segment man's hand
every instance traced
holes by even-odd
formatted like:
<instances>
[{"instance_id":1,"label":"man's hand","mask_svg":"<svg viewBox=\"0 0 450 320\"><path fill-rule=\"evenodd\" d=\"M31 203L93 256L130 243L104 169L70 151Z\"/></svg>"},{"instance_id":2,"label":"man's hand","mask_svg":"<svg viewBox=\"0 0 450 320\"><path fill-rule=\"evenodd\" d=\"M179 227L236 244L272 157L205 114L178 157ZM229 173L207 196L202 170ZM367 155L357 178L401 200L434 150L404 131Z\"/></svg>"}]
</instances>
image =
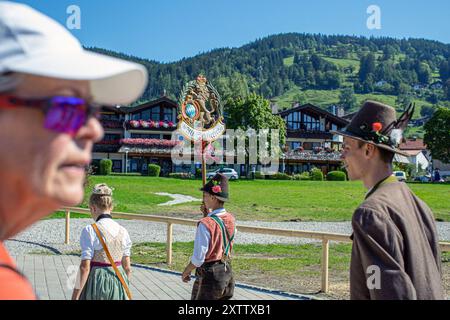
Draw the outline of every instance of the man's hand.
<instances>
[{"instance_id":1,"label":"man's hand","mask_svg":"<svg viewBox=\"0 0 450 320\"><path fill-rule=\"evenodd\" d=\"M188 273L187 270L185 270L182 275L182 281L186 283L190 281L191 279L191 274L190 270Z\"/></svg>"},{"instance_id":2,"label":"man's hand","mask_svg":"<svg viewBox=\"0 0 450 320\"><path fill-rule=\"evenodd\" d=\"M184 271L183 272L181 277L183 282L189 282L191 279L191 273L196 267L195 265L190 262L186 267Z\"/></svg>"}]
</instances>

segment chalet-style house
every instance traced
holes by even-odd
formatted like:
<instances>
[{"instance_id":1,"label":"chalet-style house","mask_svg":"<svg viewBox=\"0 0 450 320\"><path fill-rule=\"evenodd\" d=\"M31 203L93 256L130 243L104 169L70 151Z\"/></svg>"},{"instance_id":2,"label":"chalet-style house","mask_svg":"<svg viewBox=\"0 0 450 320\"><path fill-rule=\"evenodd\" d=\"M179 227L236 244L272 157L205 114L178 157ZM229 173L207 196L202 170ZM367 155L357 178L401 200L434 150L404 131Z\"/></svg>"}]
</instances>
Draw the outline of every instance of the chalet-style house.
<instances>
[{"instance_id":1,"label":"chalet-style house","mask_svg":"<svg viewBox=\"0 0 450 320\"><path fill-rule=\"evenodd\" d=\"M313 167L319 168L325 173L339 168L341 164L340 157L340 152L343 140L342 136L330 134L330 130L339 130L346 126L349 122L341 117L308 103L303 105L296 104L291 108L278 113L286 122L287 133L286 144L284 159L285 172L290 174L308 171Z\"/></svg>"},{"instance_id":2,"label":"chalet-style house","mask_svg":"<svg viewBox=\"0 0 450 320\"><path fill-rule=\"evenodd\" d=\"M153 163L161 166L161 175L165 175L176 170L172 165L171 156L170 152L175 143L171 139L172 132L176 129L177 113L178 104L165 96L156 100L148 102L132 108L103 108L100 119L105 131L105 135L102 141L94 145L93 164L97 168L101 159L111 159L113 163L113 172L135 172L146 173L148 169L148 164ZM125 160L128 159L128 167L125 169Z\"/></svg>"}]
</instances>

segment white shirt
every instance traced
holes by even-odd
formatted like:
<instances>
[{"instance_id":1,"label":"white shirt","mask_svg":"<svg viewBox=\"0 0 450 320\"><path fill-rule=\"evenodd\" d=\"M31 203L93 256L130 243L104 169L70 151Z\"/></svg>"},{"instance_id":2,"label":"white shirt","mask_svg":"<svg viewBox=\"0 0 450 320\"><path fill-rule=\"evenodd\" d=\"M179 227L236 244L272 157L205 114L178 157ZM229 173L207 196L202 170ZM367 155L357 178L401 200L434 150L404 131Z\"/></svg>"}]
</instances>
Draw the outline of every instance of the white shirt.
<instances>
[{"instance_id":1,"label":"white shirt","mask_svg":"<svg viewBox=\"0 0 450 320\"><path fill-rule=\"evenodd\" d=\"M207 228L203 223L199 223L196 233L194 244L194 250L193 254L191 258L191 263L197 267L200 267L204 263L206 255L208 251L211 238L210 233ZM214 214L220 217L222 215L226 213L226 211L223 207L215 210L208 214L208 217Z\"/></svg>"},{"instance_id":2,"label":"white shirt","mask_svg":"<svg viewBox=\"0 0 450 320\"><path fill-rule=\"evenodd\" d=\"M80 240L81 252L81 260L92 260L94 254L94 250L99 252L103 248L97 236L95 231L91 225L88 225L82 230ZM131 254L131 250L132 242L129 235L127 230L119 224L112 219L104 218L96 223L104 228L114 237L118 234L121 229L124 229L123 248L124 252L123 256L129 257Z\"/></svg>"}]
</instances>

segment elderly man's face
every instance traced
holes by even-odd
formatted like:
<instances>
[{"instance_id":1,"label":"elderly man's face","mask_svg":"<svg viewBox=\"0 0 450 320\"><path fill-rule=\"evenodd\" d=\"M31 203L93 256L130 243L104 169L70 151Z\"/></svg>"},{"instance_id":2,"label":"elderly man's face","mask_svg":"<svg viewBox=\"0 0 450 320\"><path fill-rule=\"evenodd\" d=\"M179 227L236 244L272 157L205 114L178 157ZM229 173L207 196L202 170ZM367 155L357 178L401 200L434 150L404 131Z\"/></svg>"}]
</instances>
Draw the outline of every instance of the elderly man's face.
<instances>
[{"instance_id":1,"label":"elderly man's face","mask_svg":"<svg viewBox=\"0 0 450 320\"><path fill-rule=\"evenodd\" d=\"M36 206L36 212L42 212L41 208L52 210L61 206L76 205L83 200L84 167L90 162L93 143L101 139L103 131L97 119L91 118L78 132L75 136L53 132L43 128L45 114L40 110L24 107L19 107L14 109L0 110L0 149L2 153L0 160L0 175L2 183L2 190L1 195L9 194L9 199L2 198L0 201L21 202L16 204L18 208L28 202ZM31 76L26 76L24 80L12 94L22 98L46 98L54 96L74 96L89 99L89 83L85 81L71 81ZM26 220L38 220L41 216L23 217L19 224L26 224ZM20 219L15 212L8 212L12 219Z\"/></svg>"}]
</instances>

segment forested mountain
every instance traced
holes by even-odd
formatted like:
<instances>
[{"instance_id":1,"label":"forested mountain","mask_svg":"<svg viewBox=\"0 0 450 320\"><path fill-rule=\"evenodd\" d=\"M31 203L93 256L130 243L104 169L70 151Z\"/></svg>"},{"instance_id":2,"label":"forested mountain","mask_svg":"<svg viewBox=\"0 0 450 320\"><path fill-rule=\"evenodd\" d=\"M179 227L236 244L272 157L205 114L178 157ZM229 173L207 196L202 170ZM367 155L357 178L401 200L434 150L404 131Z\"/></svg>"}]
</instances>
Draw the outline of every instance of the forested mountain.
<instances>
[{"instance_id":1,"label":"forested mountain","mask_svg":"<svg viewBox=\"0 0 450 320\"><path fill-rule=\"evenodd\" d=\"M165 90L170 98L177 99L184 83L194 79L201 72L216 86L223 97L245 95L253 91L267 98L279 97L294 89L300 92L310 90L337 90L345 92L340 101L348 111L355 107L346 103L346 95L378 93L397 97L397 104L404 104L413 99L420 99L432 105L439 104L448 105L450 98L450 45L431 40L417 39L370 38L350 36L290 33L270 36L258 40L238 48L225 48L217 49L172 63L160 63L98 48L88 48L94 51L142 63L148 68L150 82L141 100L148 100L160 97Z\"/></svg>"}]
</instances>

